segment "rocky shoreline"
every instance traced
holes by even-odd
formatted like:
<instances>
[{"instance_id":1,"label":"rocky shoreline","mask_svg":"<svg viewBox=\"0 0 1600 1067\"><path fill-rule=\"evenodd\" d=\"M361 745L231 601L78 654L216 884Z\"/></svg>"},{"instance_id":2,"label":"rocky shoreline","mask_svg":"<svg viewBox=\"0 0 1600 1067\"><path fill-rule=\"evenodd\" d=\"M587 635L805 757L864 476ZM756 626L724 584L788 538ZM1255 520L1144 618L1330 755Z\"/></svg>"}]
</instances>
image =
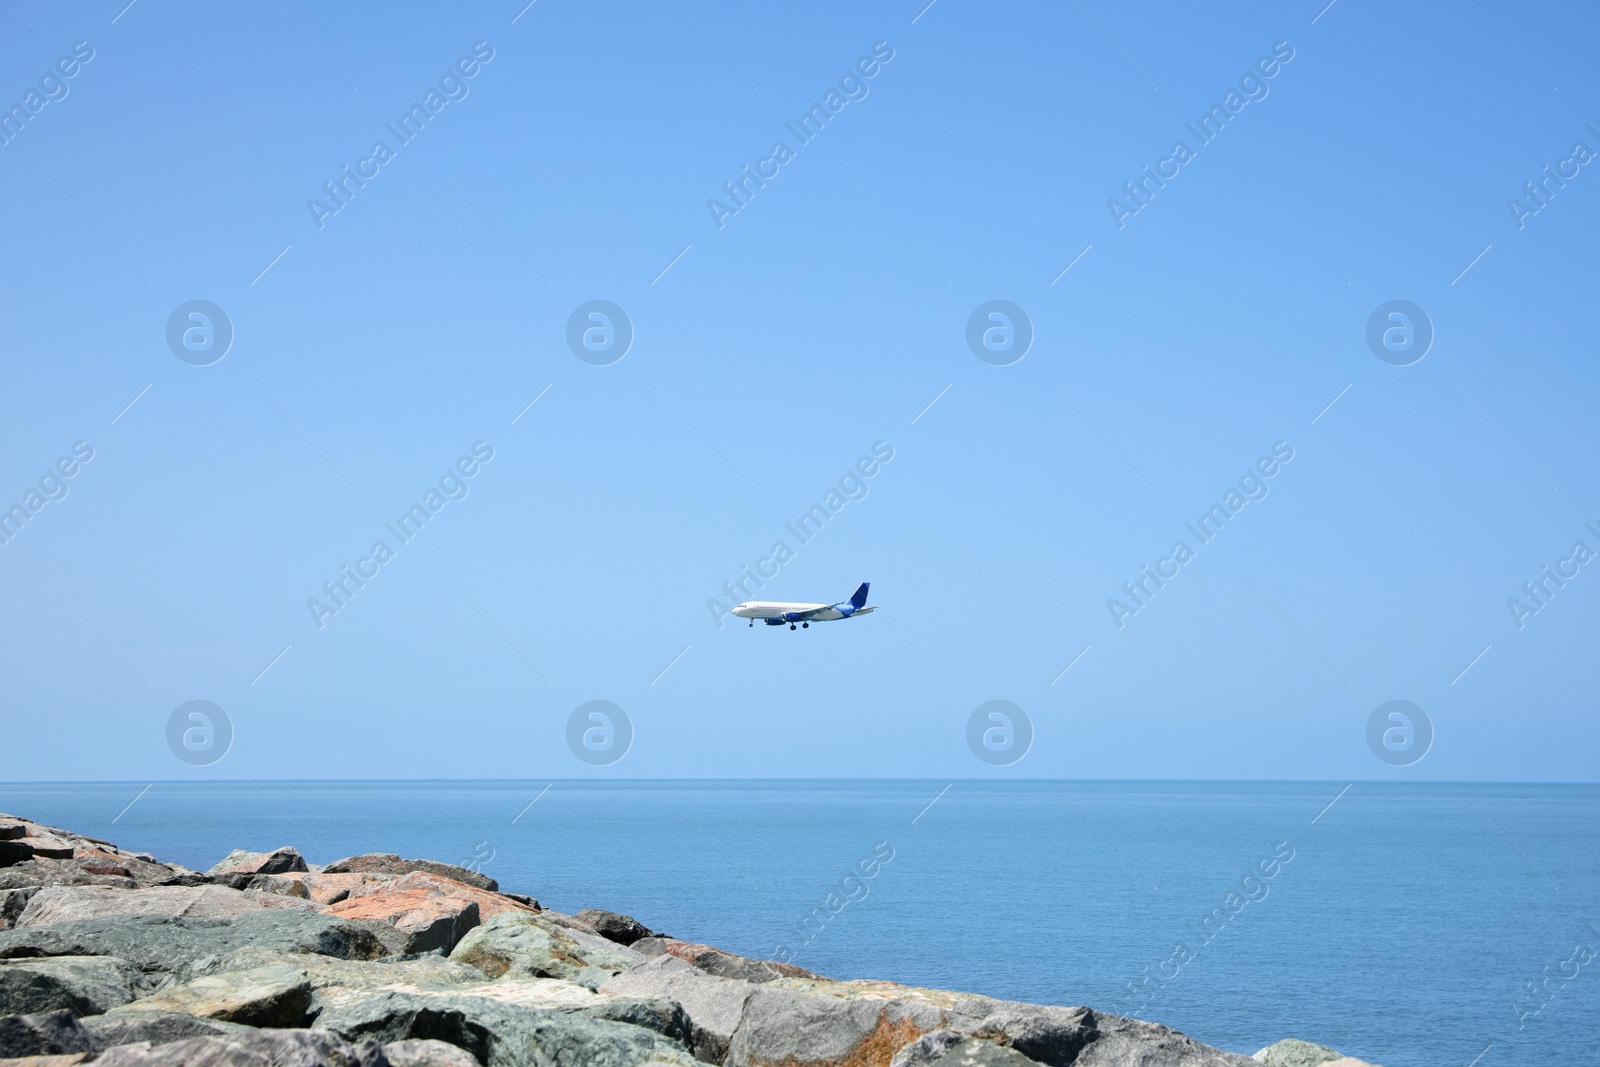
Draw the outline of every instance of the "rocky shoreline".
<instances>
[{"instance_id":1,"label":"rocky shoreline","mask_svg":"<svg viewBox=\"0 0 1600 1067\"><path fill-rule=\"evenodd\" d=\"M707 1063L744 1067L1029 1067L1318 1067L1364 1067L1324 1047L1286 1039L1248 1058L1212 1048L1164 1026L1076 1007L1044 1006L875 981L835 981L786 963L752 959L656 933L626 915L592 909L562 915L467 868L386 854L355 856L318 868L288 846L268 852L235 851L204 873L25 819L0 814L0 1065L144 1064L379 1067L634 1067Z\"/></svg>"}]
</instances>

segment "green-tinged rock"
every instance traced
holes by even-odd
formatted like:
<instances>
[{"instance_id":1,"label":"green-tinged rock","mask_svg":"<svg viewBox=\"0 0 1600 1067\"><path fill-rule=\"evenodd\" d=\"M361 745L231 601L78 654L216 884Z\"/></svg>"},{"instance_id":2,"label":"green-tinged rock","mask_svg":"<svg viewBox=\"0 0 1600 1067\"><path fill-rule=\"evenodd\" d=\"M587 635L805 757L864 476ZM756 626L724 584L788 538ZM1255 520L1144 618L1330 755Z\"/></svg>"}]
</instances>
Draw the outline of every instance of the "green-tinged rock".
<instances>
[{"instance_id":1,"label":"green-tinged rock","mask_svg":"<svg viewBox=\"0 0 1600 1067\"><path fill-rule=\"evenodd\" d=\"M0 961L0 1015L18 1015L68 1009L79 1015L97 1015L127 1003L150 987L147 981L138 969L122 960L106 956L59 956L42 958L26 958Z\"/></svg>"},{"instance_id":2,"label":"green-tinged rock","mask_svg":"<svg viewBox=\"0 0 1600 1067\"><path fill-rule=\"evenodd\" d=\"M594 988L614 975L646 962L647 957L598 936L558 924L547 913L505 912L469 932L451 952L451 959L472 965L493 979L503 975L560 978Z\"/></svg>"},{"instance_id":3,"label":"green-tinged rock","mask_svg":"<svg viewBox=\"0 0 1600 1067\"><path fill-rule=\"evenodd\" d=\"M411 1038L434 1038L462 1048L487 1067L543 1067L548 1064L580 1064L586 1067L627 1067L656 1064L690 1067L695 1063L682 1044L642 1027L554 1011L530 1008L477 996L420 996L389 992L319 1016L316 1026L334 1031L352 1041L370 1037L386 1043Z\"/></svg>"},{"instance_id":4,"label":"green-tinged rock","mask_svg":"<svg viewBox=\"0 0 1600 1067\"><path fill-rule=\"evenodd\" d=\"M153 1044L162 1044L196 1037L224 1036L249 1032L251 1028L215 1019L204 1019L182 1013L157 1011L115 1012L105 1015L86 1018L79 1021L82 1029L103 1047L147 1041Z\"/></svg>"},{"instance_id":5,"label":"green-tinged rock","mask_svg":"<svg viewBox=\"0 0 1600 1067\"><path fill-rule=\"evenodd\" d=\"M349 959L374 959L387 954L380 940L367 928L311 910L260 910L229 920L137 916L91 919L0 932L0 959L27 957L101 955L124 959L145 973L170 973L182 981L196 962L229 953L248 946Z\"/></svg>"},{"instance_id":6,"label":"green-tinged rock","mask_svg":"<svg viewBox=\"0 0 1600 1067\"><path fill-rule=\"evenodd\" d=\"M677 1001L657 995L602 995L586 987L560 979L506 976L492 981L474 967L435 955L361 962L248 947L198 966L196 976L227 978L236 972L279 967L294 970L310 983L312 994L308 1015L316 1018L386 992L423 996L475 996L521 1007L555 1011L641 1026L686 1043L691 1032L688 1017ZM149 1003L160 1004L166 995L128 1006L128 1014Z\"/></svg>"},{"instance_id":7,"label":"green-tinged rock","mask_svg":"<svg viewBox=\"0 0 1600 1067\"><path fill-rule=\"evenodd\" d=\"M221 1036L196 1037L164 1044L141 1042L110 1048L94 1060L97 1067L275 1067L387 1067L388 1062L380 1046L372 1041L353 1044L327 1032L301 1029L259 1030Z\"/></svg>"},{"instance_id":8,"label":"green-tinged rock","mask_svg":"<svg viewBox=\"0 0 1600 1067\"><path fill-rule=\"evenodd\" d=\"M148 1011L175 1012L258 1027L293 1028L305 1025L312 1000L312 982L301 970L284 964L270 965L195 978L122 1007L118 1013L124 1015Z\"/></svg>"},{"instance_id":9,"label":"green-tinged rock","mask_svg":"<svg viewBox=\"0 0 1600 1067\"><path fill-rule=\"evenodd\" d=\"M1288 1037L1253 1054L1253 1060L1271 1067L1313 1067L1343 1061L1349 1066L1362 1062L1344 1057L1342 1053L1328 1047Z\"/></svg>"},{"instance_id":10,"label":"green-tinged rock","mask_svg":"<svg viewBox=\"0 0 1600 1067\"><path fill-rule=\"evenodd\" d=\"M782 1064L786 1067L832 1067L836 1064L884 1064L903 1046L944 1025L947 1015L939 1006L908 997L824 996L771 983L753 985L739 1025L731 1040L726 1063L739 1067L765 1067L770 1064Z\"/></svg>"}]
</instances>

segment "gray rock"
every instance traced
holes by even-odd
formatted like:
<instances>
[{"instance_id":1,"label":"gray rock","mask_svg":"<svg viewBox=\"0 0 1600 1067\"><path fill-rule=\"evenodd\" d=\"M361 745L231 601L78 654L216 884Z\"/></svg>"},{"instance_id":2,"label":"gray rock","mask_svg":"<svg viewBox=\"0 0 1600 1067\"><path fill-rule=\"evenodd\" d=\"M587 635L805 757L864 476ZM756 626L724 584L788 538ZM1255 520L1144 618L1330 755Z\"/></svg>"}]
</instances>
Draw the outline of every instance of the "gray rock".
<instances>
[{"instance_id":1,"label":"gray rock","mask_svg":"<svg viewBox=\"0 0 1600 1067\"><path fill-rule=\"evenodd\" d=\"M92 874L75 863L55 860L31 859L0 870L0 889L40 888L49 886L100 885L117 888L138 888L138 882L129 875L108 875Z\"/></svg>"},{"instance_id":2,"label":"gray rock","mask_svg":"<svg viewBox=\"0 0 1600 1067\"><path fill-rule=\"evenodd\" d=\"M197 918L231 918L267 908L316 908L311 902L280 895L236 891L220 886L168 886L127 890L95 886L57 887L43 888L33 895L13 926L18 929L112 916L146 915Z\"/></svg>"},{"instance_id":3,"label":"gray rock","mask_svg":"<svg viewBox=\"0 0 1600 1067\"><path fill-rule=\"evenodd\" d=\"M498 891L498 882L476 871L450 864L423 859L406 859L394 854L375 853L345 858L326 865L322 873L370 873L400 875L417 871L443 876L491 892Z\"/></svg>"},{"instance_id":4,"label":"gray rock","mask_svg":"<svg viewBox=\"0 0 1600 1067\"><path fill-rule=\"evenodd\" d=\"M741 980L720 978L703 973L676 957L664 955L607 980L598 991L610 995L626 995L668 998L682 1006L690 1021L689 1047L699 1061L721 1064L726 1060L732 1038L739 1025L754 986Z\"/></svg>"},{"instance_id":5,"label":"gray rock","mask_svg":"<svg viewBox=\"0 0 1600 1067\"><path fill-rule=\"evenodd\" d=\"M421 996L403 993L386 993L322 1014L316 1025L336 1032L351 1041L371 1038L387 1043L413 1038L433 1038L462 1048L487 1067L543 1067L550 1064L572 1064L587 1067L633 1067L647 1063L691 1067L694 1063L682 1045L645 1028L554 1011L530 1008L481 997L463 996Z\"/></svg>"},{"instance_id":6,"label":"gray rock","mask_svg":"<svg viewBox=\"0 0 1600 1067\"><path fill-rule=\"evenodd\" d=\"M0 929L10 929L24 909L29 899L38 891L38 887L20 887L18 888L0 889Z\"/></svg>"},{"instance_id":7,"label":"gray rock","mask_svg":"<svg viewBox=\"0 0 1600 1067\"><path fill-rule=\"evenodd\" d=\"M0 1058L12 1058L97 1052L105 1046L103 1042L84 1028L71 1010L62 1009L50 1012L0 1017Z\"/></svg>"},{"instance_id":8,"label":"gray rock","mask_svg":"<svg viewBox=\"0 0 1600 1067\"><path fill-rule=\"evenodd\" d=\"M0 1014L29 1014L68 1008L79 1015L97 1015L129 1002L150 987L138 969L119 959L102 956L58 956L54 957L0 961Z\"/></svg>"},{"instance_id":9,"label":"gray rock","mask_svg":"<svg viewBox=\"0 0 1600 1067\"><path fill-rule=\"evenodd\" d=\"M299 1029L275 1030L258 1030L224 1036L197 1037L158 1045L142 1042L109 1048L94 1061L98 1067L279 1067L390 1067L380 1046L370 1041L353 1045L328 1032Z\"/></svg>"},{"instance_id":10,"label":"gray rock","mask_svg":"<svg viewBox=\"0 0 1600 1067\"><path fill-rule=\"evenodd\" d=\"M586 923L594 928L599 935L624 946L630 946L642 938L660 936L638 922L630 916L599 909L583 909L575 914L574 918Z\"/></svg>"},{"instance_id":11,"label":"gray rock","mask_svg":"<svg viewBox=\"0 0 1600 1067\"><path fill-rule=\"evenodd\" d=\"M451 959L474 966L492 979L504 975L560 978L594 988L616 974L646 962L646 957L582 929L560 925L551 918L552 913L517 912L504 912L466 934L450 954Z\"/></svg>"},{"instance_id":12,"label":"gray rock","mask_svg":"<svg viewBox=\"0 0 1600 1067\"><path fill-rule=\"evenodd\" d=\"M214 878L220 875L237 874L279 874L308 872L307 864L296 848L284 846L270 852L256 852L245 850L235 850L208 871L208 875Z\"/></svg>"},{"instance_id":13,"label":"gray rock","mask_svg":"<svg viewBox=\"0 0 1600 1067\"><path fill-rule=\"evenodd\" d=\"M1099 1013L1084 1007L1054 1007L1011 1002L995 1002L997 1007L974 1028L977 1033L1004 1035L1013 1049L1049 1067L1137 1067L1157 1063L1174 1067L1255 1067L1249 1058L1215 1049L1159 1024Z\"/></svg>"},{"instance_id":14,"label":"gray rock","mask_svg":"<svg viewBox=\"0 0 1600 1067\"><path fill-rule=\"evenodd\" d=\"M1330 1048L1296 1039L1290 1038L1282 1040L1255 1053L1252 1059L1269 1067L1313 1067L1343 1058L1342 1054Z\"/></svg>"},{"instance_id":15,"label":"gray rock","mask_svg":"<svg viewBox=\"0 0 1600 1067\"><path fill-rule=\"evenodd\" d=\"M918 1039L902 1047L892 1058L889 1067L920 1067L936 1061L957 1045L967 1039L955 1031L941 1028L930 1032Z\"/></svg>"},{"instance_id":16,"label":"gray rock","mask_svg":"<svg viewBox=\"0 0 1600 1067\"><path fill-rule=\"evenodd\" d=\"M305 1025L312 1001L312 984L308 976L297 968L280 963L194 978L125 1006L117 1013L124 1016L150 1011L171 1012L259 1027L293 1028Z\"/></svg>"},{"instance_id":17,"label":"gray rock","mask_svg":"<svg viewBox=\"0 0 1600 1067\"><path fill-rule=\"evenodd\" d=\"M78 1020L82 1029L103 1047L128 1044L144 1041L161 1044L197 1037L222 1036L247 1032L248 1027L213 1019L203 1019L175 1012L143 1011L136 1013L115 1013Z\"/></svg>"},{"instance_id":18,"label":"gray rock","mask_svg":"<svg viewBox=\"0 0 1600 1067\"><path fill-rule=\"evenodd\" d=\"M27 836L19 838L0 840L0 867L9 866L35 858L50 859L70 859L74 852L74 847L71 843L54 837L34 836Z\"/></svg>"},{"instance_id":19,"label":"gray rock","mask_svg":"<svg viewBox=\"0 0 1600 1067\"><path fill-rule=\"evenodd\" d=\"M1037 1067L1037 1062L1009 1048L987 1039L966 1037L947 1029L934 1031L907 1045L894 1055L888 1067L924 1067L929 1064L942 1063L947 1067Z\"/></svg>"},{"instance_id":20,"label":"gray rock","mask_svg":"<svg viewBox=\"0 0 1600 1067\"><path fill-rule=\"evenodd\" d=\"M160 864L149 854L129 852L107 842L9 816L0 816L0 824L10 836L0 839L0 890L32 886L103 884L133 886L137 885L202 884L206 877L177 865Z\"/></svg>"},{"instance_id":21,"label":"gray rock","mask_svg":"<svg viewBox=\"0 0 1600 1067\"><path fill-rule=\"evenodd\" d=\"M677 1001L664 997L636 996L609 996L601 998L596 1004L578 1009L577 1014L593 1019L622 1023L651 1030L686 1048L690 1047L693 1029L687 1012Z\"/></svg>"},{"instance_id":22,"label":"gray rock","mask_svg":"<svg viewBox=\"0 0 1600 1067\"><path fill-rule=\"evenodd\" d=\"M82 920L0 932L0 959L45 956L103 955L120 957L146 973L171 973L183 980L195 963L249 946L351 959L374 959L387 954L383 945L368 928L311 910L261 910L230 920L132 916Z\"/></svg>"},{"instance_id":23,"label":"gray rock","mask_svg":"<svg viewBox=\"0 0 1600 1067\"><path fill-rule=\"evenodd\" d=\"M392 1067L478 1067L478 1061L464 1050L444 1042L430 1039L408 1039L383 1045L383 1050Z\"/></svg>"},{"instance_id":24,"label":"gray rock","mask_svg":"<svg viewBox=\"0 0 1600 1067\"><path fill-rule=\"evenodd\" d=\"M781 978L803 978L818 979L820 976L792 964L742 957L707 945L653 936L634 942L633 949L647 956L672 955L709 974L758 983L768 982Z\"/></svg>"},{"instance_id":25,"label":"gray rock","mask_svg":"<svg viewBox=\"0 0 1600 1067\"><path fill-rule=\"evenodd\" d=\"M251 948L246 948L202 965L203 971L188 983L125 1007L115 1014L131 1016L146 1008L172 1005L197 1014L216 1014L192 1003L192 990L255 988L255 975L275 969L284 970L309 983L312 993L308 1014L316 1018L384 993L399 992L420 997L446 995L481 997L523 1007L551 1010L644 1027L685 1044L692 1034L689 1018L677 1001L652 994L605 996L573 983L551 978L505 977L491 981L475 968L435 955L361 962Z\"/></svg>"},{"instance_id":26,"label":"gray rock","mask_svg":"<svg viewBox=\"0 0 1600 1067\"><path fill-rule=\"evenodd\" d=\"M733 1036L726 1062L731 1067L759 1067L778 1062L790 1067L821 1067L838 1063L886 1063L898 1049L945 1024L947 1016L939 1005L907 997L818 995L808 990L788 988L779 983L754 984L739 1027Z\"/></svg>"}]
</instances>

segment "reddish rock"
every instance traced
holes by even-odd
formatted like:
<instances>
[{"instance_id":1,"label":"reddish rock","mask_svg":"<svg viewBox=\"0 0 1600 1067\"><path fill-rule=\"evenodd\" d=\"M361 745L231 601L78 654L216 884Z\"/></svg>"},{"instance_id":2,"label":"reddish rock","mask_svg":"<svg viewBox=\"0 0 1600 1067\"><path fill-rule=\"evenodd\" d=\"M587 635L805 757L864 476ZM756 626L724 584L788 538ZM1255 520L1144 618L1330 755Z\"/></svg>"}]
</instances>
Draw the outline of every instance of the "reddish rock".
<instances>
[{"instance_id":1,"label":"reddish rock","mask_svg":"<svg viewBox=\"0 0 1600 1067\"><path fill-rule=\"evenodd\" d=\"M404 954L442 949L448 952L466 933L479 924L480 913L477 901L443 895L426 888L397 889L385 887L358 897L352 897L322 909L325 913L346 920L363 920L388 924L400 935L396 949Z\"/></svg>"},{"instance_id":2,"label":"reddish rock","mask_svg":"<svg viewBox=\"0 0 1600 1067\"><path fill-rule=\"evenodd\" d=\"M345 858L329 864L324 868L324 873L360 873L385 874L397 876L415 872L435 874L481 889L493 892L498 891L498 882L476 871L458 866L424 859L407 859L394 854L375 853Z\"/></svg>"},{"instance_id":3,"label":"reddish rock","mask_svg":"<svg viewBox=\"0 0 1600 1067\"><path fill-rule=\"evenodd\" d=\"M359 892L391 883L393 879L388 876L356 873L328 874L308 874L300 879L309 899L318 904L327 905L342 901Z\"/></svg>"},{"instance_id":4,"label":"reddish rock","mask_svg":"<svg viewBox=\"0 0 1600 1067\"><path fill-rule=\"evenodd\" d=\"M512 911L532 913L540 910L500 894L483 890L440 875L418 871L407 874L384 885L363 888L352 891L351 897L355 898L389 890L420 890L431 895L472 902L478 905L480 920L485 921L503 912Z\"/></svg>"}]
</instances>

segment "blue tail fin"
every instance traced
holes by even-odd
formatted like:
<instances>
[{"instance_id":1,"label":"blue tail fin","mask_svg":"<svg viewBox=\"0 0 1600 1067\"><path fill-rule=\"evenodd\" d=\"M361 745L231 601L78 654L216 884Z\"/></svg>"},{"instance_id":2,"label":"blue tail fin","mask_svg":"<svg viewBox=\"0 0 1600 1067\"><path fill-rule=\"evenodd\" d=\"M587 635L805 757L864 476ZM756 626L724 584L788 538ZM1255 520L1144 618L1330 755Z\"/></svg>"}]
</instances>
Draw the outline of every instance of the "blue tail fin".
<instances>
[{"instance_id":1,"label":"blue tail fin","mask_svg":"<svg viewBox=\"0 0 1600 1067\"><path fill-rule=\"evenodd\" d=\"M867 598L870 583L863 583L852 596L849 602L855 609L859 609L865 605Z\"/></svg>"}]
</instances>

